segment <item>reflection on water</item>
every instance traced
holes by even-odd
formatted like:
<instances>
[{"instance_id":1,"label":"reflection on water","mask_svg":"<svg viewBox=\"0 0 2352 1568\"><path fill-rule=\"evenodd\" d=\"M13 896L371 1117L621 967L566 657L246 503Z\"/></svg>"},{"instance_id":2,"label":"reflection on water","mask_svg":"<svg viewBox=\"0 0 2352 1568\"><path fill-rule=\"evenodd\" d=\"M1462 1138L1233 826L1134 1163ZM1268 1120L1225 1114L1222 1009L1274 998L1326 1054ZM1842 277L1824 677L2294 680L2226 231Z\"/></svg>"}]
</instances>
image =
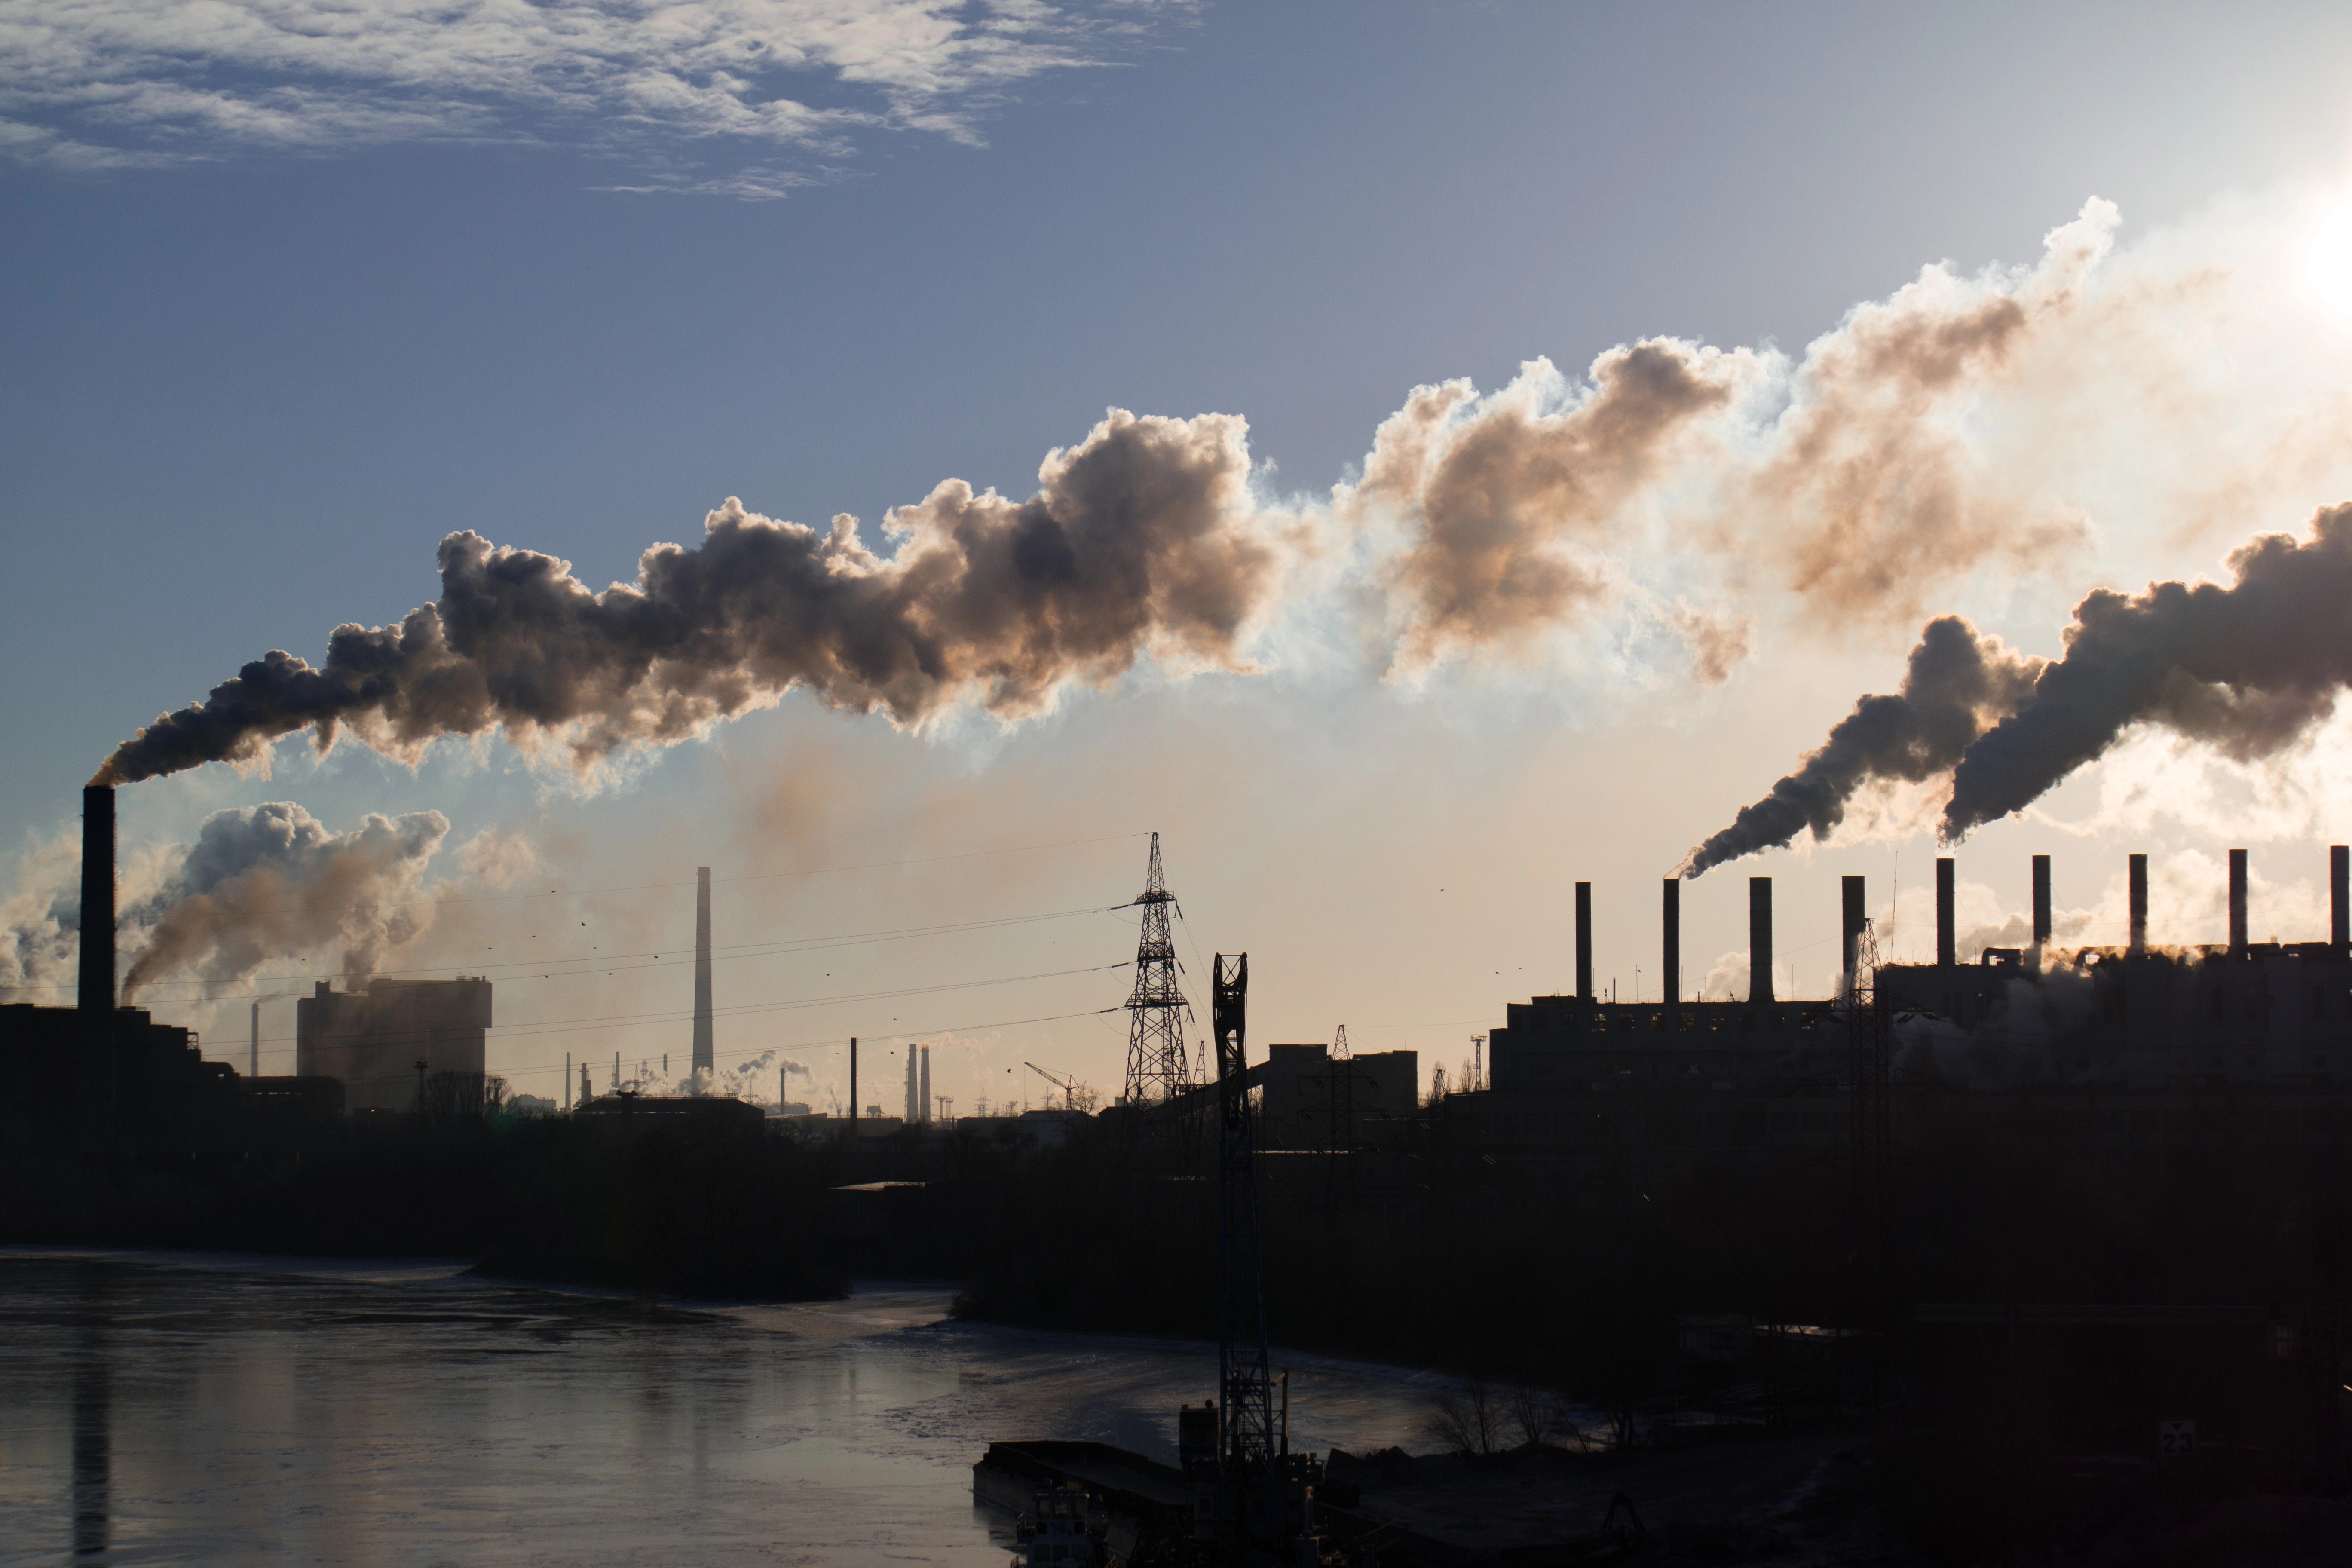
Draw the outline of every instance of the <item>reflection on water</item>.
<instances>
[{"instance_id":1,"label":"reflection on water","mask_svg":"<svg viewBox=\"0 0 2352 1568\"><path fill-rule=\"evenodd\" d=\"M78 1557L105 1552L110 1540L109 1476L110 1455L107 1360L105 1352L106 1288L114 1271L101 1265L89 1264L72 1270L79 1289L77 1314L80 1320L72 1357L72 1542Z\"/></svg>"},{"instance_id":2,"label":"reflection on water","mask_svg":"<svg viewBox=\"0 0 2352 1568\"><path fill-rule=\"evenodd\" d=\"M1053 1436L1108 1440L1173 1461L1176 1405L1212 1391L1214 1347L1028 1333L946 1323L944 1289L870 1285L845 1301L803 1307L700 1307L483 1283L449 1268L0 1251L0 1563L294 1560L309 1563L866 1563L884 1558L956 1564L1003 1563L1003 1522L971 1502L968 1468L991 1438ZM1421 1381L1382 1369L1290 1357L1294 1447L1411 1446L1427 1412Z\"/></svg>"}]
</instances>

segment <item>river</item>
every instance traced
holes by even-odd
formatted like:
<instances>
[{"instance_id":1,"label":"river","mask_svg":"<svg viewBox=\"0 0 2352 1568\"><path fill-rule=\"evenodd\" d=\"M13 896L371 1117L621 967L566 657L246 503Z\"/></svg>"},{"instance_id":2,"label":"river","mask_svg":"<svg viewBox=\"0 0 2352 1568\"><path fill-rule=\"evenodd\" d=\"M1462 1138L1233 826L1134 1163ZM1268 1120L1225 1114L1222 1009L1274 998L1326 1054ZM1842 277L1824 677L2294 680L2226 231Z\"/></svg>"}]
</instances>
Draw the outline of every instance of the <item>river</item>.
<instances>
[{"instance_id":1,"label":"river","mask_svg":"<svg viewBox=\"0 0 2352 1568\"><path fill-rule=\"evenodd\" d=\"M970 1499L970 1467L992 1439L1060 1436L1107 1440L1173 1462L1176 1407L1213 1392L1213 1345L1030 1332L949 1321L947 1287L866 1282L841 1302L772 1306L678 1302L483 1281L456 1264L366 1263L188 1254L0 1249L0 1564L217 1563L363 1564L1006 1563L1010 1523ZM1276 1353L1290 1371L1293 1448L1417 1447L1437 1383L1391 1369Z\"/></svg>"}]
</instances>

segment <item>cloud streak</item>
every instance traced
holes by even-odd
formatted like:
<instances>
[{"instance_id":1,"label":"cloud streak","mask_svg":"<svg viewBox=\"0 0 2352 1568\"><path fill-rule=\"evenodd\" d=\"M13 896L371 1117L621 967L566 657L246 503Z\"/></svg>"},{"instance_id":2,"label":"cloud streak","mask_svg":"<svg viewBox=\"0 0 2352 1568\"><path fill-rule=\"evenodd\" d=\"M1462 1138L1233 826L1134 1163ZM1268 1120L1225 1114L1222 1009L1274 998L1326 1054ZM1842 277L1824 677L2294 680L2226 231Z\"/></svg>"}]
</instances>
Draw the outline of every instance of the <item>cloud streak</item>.
<instances>
[{"instance_id":1,"label":"cloud streak","mask_svg":"<svg viewBox=\"0 0 2352 1568\"><path fill-rule=\"evenodd\" d=\"M754 152L847 155L857 134L886 129L977 142L981 119L1012 89L1045 73L1101 63L1119 39L1141 26L1131 8L1095 12L1010 2L971 6L944 0L0 0L0 154L75 169L178 162L258 151L314 151L414 141L566 141L645 153L725 142ZM737 194L776 195L806 174L756 166L724 177L661 178L662 187L715 184Z\"/></svg>"}]
</instances>

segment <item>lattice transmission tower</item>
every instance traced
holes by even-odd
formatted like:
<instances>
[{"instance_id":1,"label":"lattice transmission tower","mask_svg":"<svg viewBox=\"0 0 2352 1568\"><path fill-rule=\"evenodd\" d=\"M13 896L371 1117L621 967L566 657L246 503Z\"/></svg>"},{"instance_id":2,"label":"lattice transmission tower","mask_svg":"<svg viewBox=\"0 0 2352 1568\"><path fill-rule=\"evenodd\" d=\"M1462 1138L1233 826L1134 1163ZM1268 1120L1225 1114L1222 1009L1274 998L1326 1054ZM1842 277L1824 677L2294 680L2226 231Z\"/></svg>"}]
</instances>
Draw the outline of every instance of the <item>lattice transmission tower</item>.
<instances>
[{"instance_id":1,"label":"lattice transmission tower","mask_svg":"<svg viewBox=\"0 0 2352 1568\"><path fill-rule=\"evenodd\" d=\"M1181 916L1175 896L1168 890L1163 878L1159 835L1152 833L1146 888L1134 903L1143 910L1133 992L1126 1005L1130 1013L1130 1035L1123 1093L1129 1106L1139 1109L1169 1100L1193 1085L1183 1033L1190 1011L1180 985L1178 963L1172 943L1171 915Z\"/></svg>"}]
</instances>

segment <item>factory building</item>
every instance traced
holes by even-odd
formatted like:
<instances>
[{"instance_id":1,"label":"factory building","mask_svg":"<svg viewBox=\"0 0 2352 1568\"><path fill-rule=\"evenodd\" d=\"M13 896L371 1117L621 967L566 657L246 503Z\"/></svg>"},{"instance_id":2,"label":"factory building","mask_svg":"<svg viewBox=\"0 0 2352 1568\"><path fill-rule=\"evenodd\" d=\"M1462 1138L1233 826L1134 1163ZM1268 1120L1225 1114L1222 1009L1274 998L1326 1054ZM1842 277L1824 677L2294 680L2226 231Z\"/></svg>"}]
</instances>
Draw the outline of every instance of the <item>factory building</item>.
<instances>
[{"instance_id":1,"label":"factory building","mask_svg":"<svg viewBox=\"0 0 2352 1568\"><path fill-rule=\"evenodd\" d=\"M2257 944L2247 942L2245 852L2231 851L2230 942L2157 951L2146 943L2146 859L2131 858L2132 940L2126 947L2061 951L2051 945L2048 858L2034 858L2034 944L1957 961L1952 860L1938 861L1937 963L1881 964L1868 975L1892 1031L1891 1107L1895 1138L2051 1135L2094 1146L2316 1145L2343 1141L2352 1130L2352 904L2346 849L2332 850L2330 940ZM1665 1155L1767 1154L1774 1151L1843 1151L1848 1145L1853 1067L1842 1002L1777 998L1769 983L1773 938L1770 879L1750 879L1750 994L1745 1001L1617 1003L1592 994L1590 884L1577 885L1577 993L1512 1003L1489 1037L1491 1073L1481 1091L1448 1097L1444 1113L1471 1142L1534 1157L1582 1158L1637 1149ZM1679 883L1665 882L1663 912L1666 994L1678 985ZM1844 968L1853 974L1864 928L1862 879L1844 879Z\"/></svg>"},{"instance_id":2,"label":"factory building","mask_svg":"<svg viewBox=\"0 0 2352 1568\"><path fill-rule=\"evenodd\" d=\"M1257 1121L1261 1146L1268 1149L1307 1150L1363 1146L1384 1140L1390 1128L1402 1125L1418 1113L1418 1055L1411 1050L1333 1057L1330 1046L1318 1043L1268 1045L1263 1070L1255 1077L1263 1089Z\"/></svg>"},{"instance_id":3,"label":"factory building","mask_svg":"<svg viewBox=\"0 0 2352 1568\"><path fill-rule=\"evenodd\" d=\"M352 1110L414 1110L419 1108L421 1083L445 1072L478 1085L485 1073L486 1031L492 1022L492 987L489 980L410 981L378 978L356 991L336 992L328 982L318 982L313 994L298 1000L297 1074L336 1079L343 1083L346 1107Z\"/></svg>"}]
</instances>

